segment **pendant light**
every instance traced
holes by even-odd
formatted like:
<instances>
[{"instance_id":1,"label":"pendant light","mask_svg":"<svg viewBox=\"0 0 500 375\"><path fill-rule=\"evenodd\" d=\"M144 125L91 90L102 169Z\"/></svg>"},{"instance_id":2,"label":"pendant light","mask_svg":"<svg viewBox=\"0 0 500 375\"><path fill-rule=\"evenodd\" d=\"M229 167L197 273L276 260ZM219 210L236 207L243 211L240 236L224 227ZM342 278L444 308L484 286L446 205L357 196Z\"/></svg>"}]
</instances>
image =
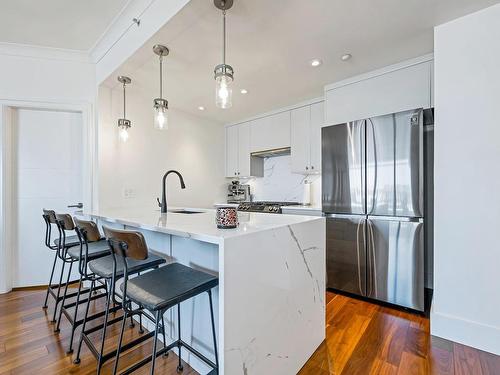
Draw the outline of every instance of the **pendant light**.
<instances>
[{"instance_id":1,"label":"pendant light","mask_svg":"<svg viewBox=\"0 0 500 375\"><path fill-rule=\"evenodd\" d=\"M154 128L161 130L168 129L168 101L162 98L163 80L163 74L162 69L163 57L169 55L169 50L166 46L160 45L155 45L153 48L154 53L159 56L160 68L160 97L155 99L153 108L154 112Z\"/></svg>"},{"instance_id":2,"label":"pendant light","mask_svg":"<svg viewBox=\"0 0 500 375\"><path fill-rule=\"evenodd\" d=\"M131 83L131 78L124 76L119 76L118 81L123 84L123 118L118 119L118 123L119 133L118 131L120 141L126 143L129 137L128 130L131 126L131 121L126 118L126 85Z\"/></svg>"},{"instance_id":3,"label":"pendant light","mask_svg":"<svg viewBox=\"0 0 500 375\"><path fill-rule=\"evenodd\" d=\"M226 10L230 9L233 4L233 0L214 0L215 7L222 10L223 20L223 40L222 63L216 66L214 70L216 85L216 106L223 109L230 108L232 105L232 90L231 86L233 79L234 70L230 65L226 64Z\"/></svg>"}]
</instances>

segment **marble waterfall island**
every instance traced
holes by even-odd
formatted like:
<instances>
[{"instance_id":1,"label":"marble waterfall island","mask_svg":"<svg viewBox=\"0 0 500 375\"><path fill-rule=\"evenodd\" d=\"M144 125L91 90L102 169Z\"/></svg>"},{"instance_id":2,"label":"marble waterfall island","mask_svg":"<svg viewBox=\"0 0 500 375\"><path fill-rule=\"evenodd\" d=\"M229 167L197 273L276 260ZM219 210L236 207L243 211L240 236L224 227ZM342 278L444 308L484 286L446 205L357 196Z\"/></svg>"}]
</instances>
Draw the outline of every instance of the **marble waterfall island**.
<instances>
[{"instance_id":1,"label":"marble waterfall island","mask_svg":"<svg viewBox=\"0 0 500 375\"><path fill-rule=\"evenodd\" d=\"M199 212L190 214L170 212L162 215L159 211L116 209L89 213L99 224L140 231L144 234L151 250L168 256L185 265L219 274L219 285L214 291L214 300L217 325L220 374L233 375L296 374L325 338L325 218L319 217L254 213L239 213L240 226L230 230L217 229L215 222L215 211L207 209L193 209ZM183 303L181 309L182 339L210 358L214 358L210 326L208 298L205 294ZM167 340L177 337L176 311L170 311L165 314L167 329ZM201 374L207 373L210 368L183 349L182 357Z\"/></svg>"}]
</instances>

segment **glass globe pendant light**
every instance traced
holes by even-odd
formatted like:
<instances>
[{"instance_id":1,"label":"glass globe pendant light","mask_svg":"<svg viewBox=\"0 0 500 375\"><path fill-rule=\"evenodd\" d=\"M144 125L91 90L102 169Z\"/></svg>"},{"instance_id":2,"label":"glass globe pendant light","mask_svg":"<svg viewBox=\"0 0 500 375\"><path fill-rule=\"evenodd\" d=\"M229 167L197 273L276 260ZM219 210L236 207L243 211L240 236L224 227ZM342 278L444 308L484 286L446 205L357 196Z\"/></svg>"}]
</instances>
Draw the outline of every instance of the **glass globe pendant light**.
<instances>
[{"instance_id":1,"label":"glass globe pendant light","mask_svg":"<svg viewBox=\"0 0 500 375\"><path fill-rule=\"evenodd\" d=\"M216 106L223 109L230 108L232 105L232 89L231 85L233 81L234 70L230 65L226 64L226 10L230 9L233 4L233 0L214 0L215 7L222 10L223 20L223 40L222 63L216 66L214 70L214 76L216 83Z\"/></svg>"},{"instance_id":2,"label":"glass globe pendant light","mask_svg":"<svg viewBox=\"0 0 500 375\"><path fill-rule=\"evenodd\" d=\"M119 140L124 143L128 141L129 135L128 131L131 126L131 121L126 118L126 85L131 83L131 78L124 76L119 76L118 81L123 84L123 118L118 119L118 130Z\"/></svg>"},{"instance_id":3,"label":"glass globe pendant light","mask_svg":"<svg viewBox=\"0 0 500 375\"><path fill-rule=\"evenodd\" d=\"M162 70L163 57L169 55L169 50L166 46L160 45L155 45L153 48L154 53L159 56L160 68L160 97L155 99L153 108L154 114L154 127L159 130L164 130L168 129L168 101L162 98L163 80L163 74Z\"/></svg>"}]
</instances>

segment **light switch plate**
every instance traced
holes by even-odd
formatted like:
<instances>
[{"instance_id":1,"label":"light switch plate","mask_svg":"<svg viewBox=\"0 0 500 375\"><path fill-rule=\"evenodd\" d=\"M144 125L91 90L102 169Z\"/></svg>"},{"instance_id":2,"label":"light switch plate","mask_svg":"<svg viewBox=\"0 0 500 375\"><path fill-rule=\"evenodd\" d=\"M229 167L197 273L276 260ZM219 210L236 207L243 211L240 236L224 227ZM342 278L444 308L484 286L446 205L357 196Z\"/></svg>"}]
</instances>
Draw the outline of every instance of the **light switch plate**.
<instances>
[{"instance_id":1,"label":"light switch plate","mask_svg":"<svg viewBox=\"0 0 500 375\"><path fill-rule=\"evenodd\" d=\"M134 188L126 187L128 188L123 188L122 194L124 199L132 199L136 197L136 191Z\"/></svg>"}]
</instances>

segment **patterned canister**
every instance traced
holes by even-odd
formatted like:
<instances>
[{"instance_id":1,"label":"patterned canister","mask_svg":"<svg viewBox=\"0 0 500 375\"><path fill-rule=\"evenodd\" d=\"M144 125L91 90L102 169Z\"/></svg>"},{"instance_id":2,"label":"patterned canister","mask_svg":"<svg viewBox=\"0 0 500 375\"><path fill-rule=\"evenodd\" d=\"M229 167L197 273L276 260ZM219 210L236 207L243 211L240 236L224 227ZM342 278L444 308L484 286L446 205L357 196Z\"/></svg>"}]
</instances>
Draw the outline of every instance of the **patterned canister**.
<instances>
[{"instance_id":1,"label":"patterned canister","mask_svg":"<svg viewBox=\"0 0 500 375\"><path fill-rule=\"evenodd\" d=\"M215 204L216 212L216 220L217 228L222 229L232 229L237 228L238 224L238 204Z\"/></svg>"}]
</instances>

